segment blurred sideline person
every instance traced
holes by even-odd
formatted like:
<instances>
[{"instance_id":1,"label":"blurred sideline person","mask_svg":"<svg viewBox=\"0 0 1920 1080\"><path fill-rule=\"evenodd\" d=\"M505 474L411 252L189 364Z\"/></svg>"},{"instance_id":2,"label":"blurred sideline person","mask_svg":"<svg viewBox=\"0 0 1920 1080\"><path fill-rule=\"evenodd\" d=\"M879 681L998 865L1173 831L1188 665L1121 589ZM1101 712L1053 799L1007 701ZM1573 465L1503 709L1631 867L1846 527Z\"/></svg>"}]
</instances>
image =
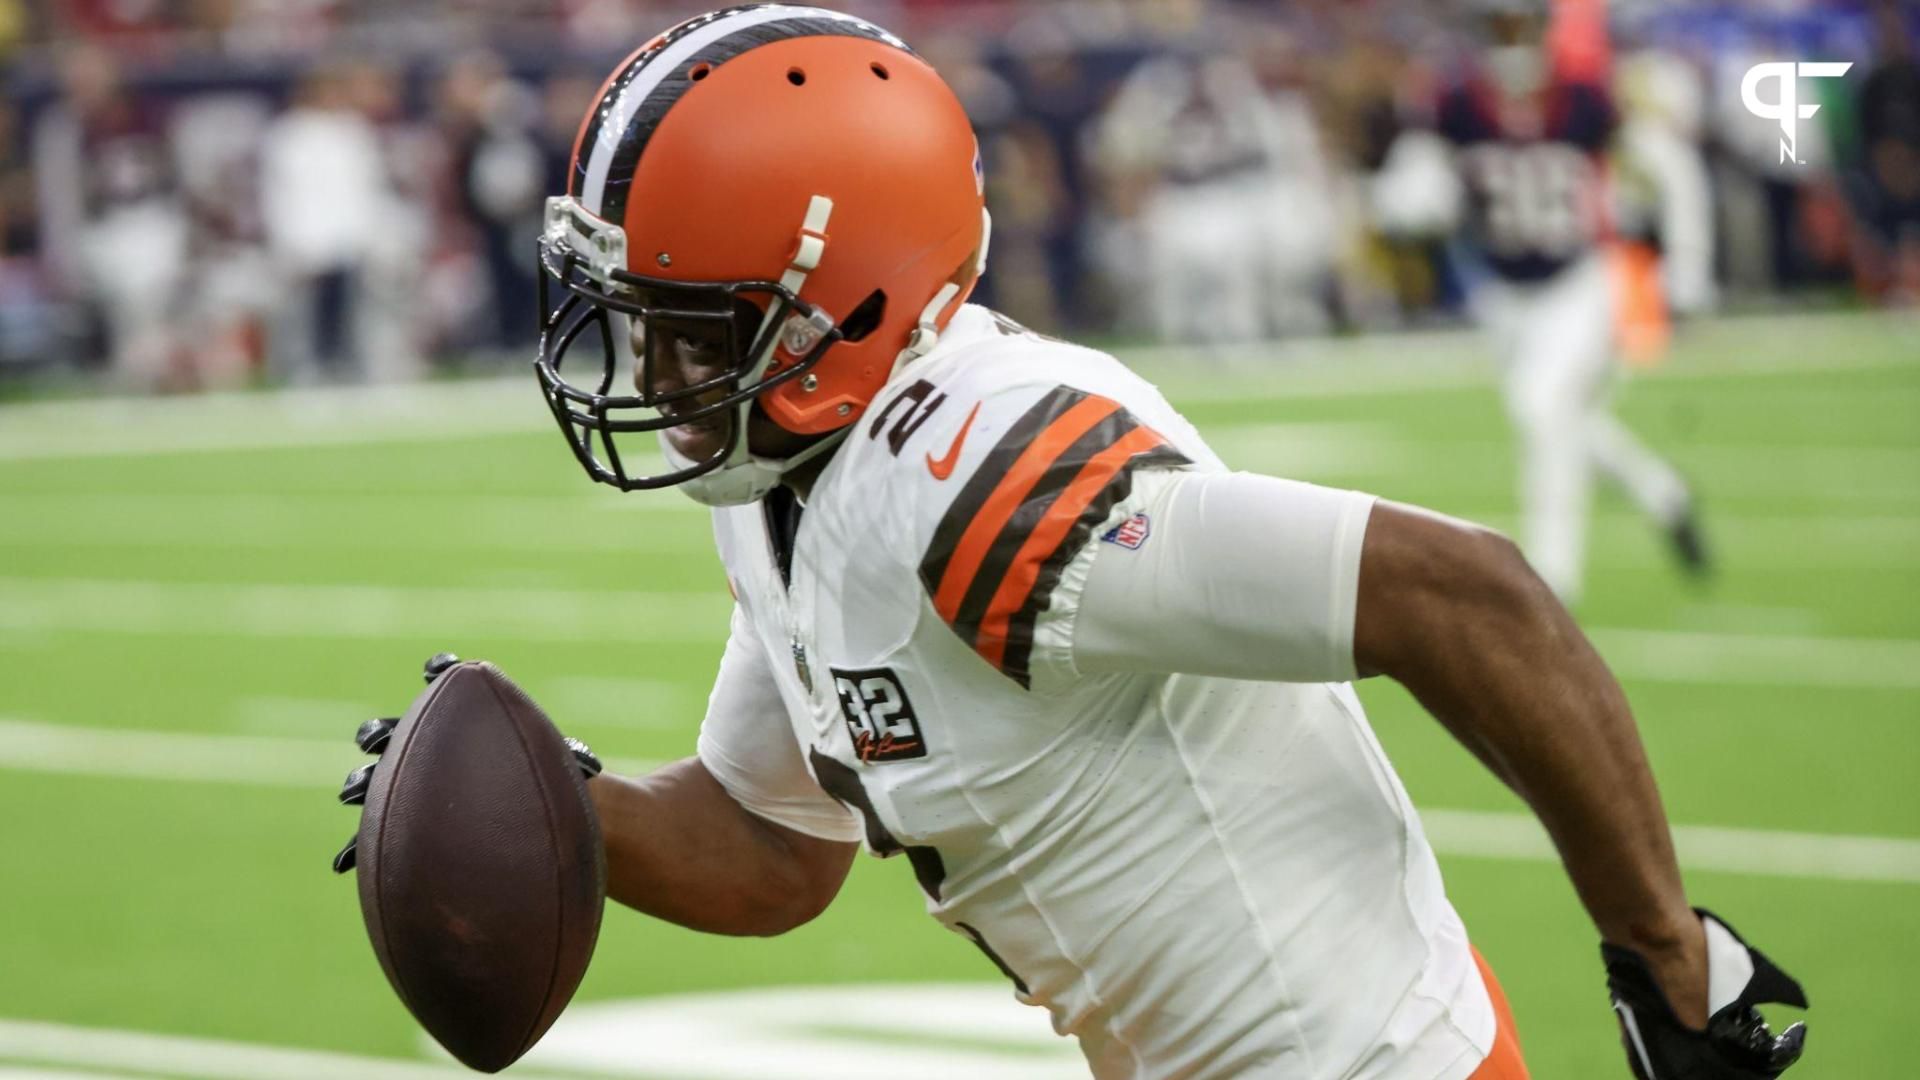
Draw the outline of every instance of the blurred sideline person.
<instances>
[{"instance_id":1,"label":"blurred sideline person","mask_svg":"<svg viewBox=\"0 0 1920 1080\"><path fill-rule=\"evenodd\" d=\"M1869 281L1890 305L1920 307L1920 58L1916 58L1912 20L1894 0L1883 0L1874 7L1876 60L1861 84L1858 107L1863 160L1852 172L1850 183L1861 225L1858 243Z\"/></svg>"},{"instance_id":2,"label":"blurred sideline person","mask_svg":"<svg viewBox=\"0 0 1920 1080\"><path fill-rule=\"evenodd\" d=\"M1118 271L1125 284L1143 287L1153 334L1164 343L1236 344L1326 328L1321 293L1332 264L1329 196L1316 135L1303 101L1281 85L1271 90L1261 82L1290 66L1290 49L1279 31L1248 27L1230 48L1194 55L1170 53L1145 60L1129 75L1095 128L1099 156L1130 236L1142 248Z\"/></svg>"},{"instance_id":3,"label":"blurred sideline person","mask_svg":"<svg viewBox=\"0 0 1920 1080\"><path fill-rule=\"evenodd\" d=\"M389 209L387 170L378 135L371 121L355 105L351 66L338 62L319 65L302 80L291 109L272 121L261 152L261 192L264 228L271 254L284 282L283 303L273 345L277 364L294 380L353 380L364 374L365 354L361 346L363 273Z\"/></svg>"},{"instance_id":4,"label":"blurred sideline person","mask_svg":"<svg viewBox=\"0 0 1920 1080\"><path fill-rule=\"evenodd\" d=\"M1521 544L1539 574L1568 604L1579 600L1584 575L1586 535L1596 473L1618 487L1664 531L1684 570L1702 576L1710 569L1692 493L1673 466L1641 442L1612 413L1609 398L1618 350L1618 289L1609 242L1613 235L1609 156L1624 149L1653 152L1645 169L1663 185L1669 247L1664 268L1666 303L1680 313L1711 303L1709 213L1705 184L1686 185L1685 150L1652 125L1637 125L1622 142L1615 107L1601 71L1568 72L1548 50L1546 0L1476 0L1490 40L1475 67L1440 91L1426 130L1408 131L1395 141L1374 187L1373 206L1383 231L1409 233L1458 229L1462 259L1474 278L1469 308L1489 333L1502 366L1502 392L1520 444Z\"/></svg>"},{"instance_id":5,"label":"blurred sideline person","mask_svg":"<svg viewBox=\"0 0 1920 1080\"><path fill-rule=\"evenodd\" d=\"M180 296L188 244L188 223L179 199L168 143L166 119L160 110L125 92L116 60L102 48L76 44L59 57L60 99L40 117L33 134L33 157L43 251L58 287L78 300L102 329L115 379L148 390L168 385L179 345L170 315Z\"/></svg>"},{"instance_id":6,"label":"blurred sideline person","mask_svg":"<svg viewBox=\"0 0 1920 1080\"><path fill-rule=\"evenodd\" d=\"M939 76L889 32L818 8L749 4L693 19L650 41L615 69L580 129L567 194L550 199L543 241L541 387L571 449L592 478L627 490L675 487L708 506L736 608L695 756L634 779L601 774L589 784L607 844L610 895L640 911L711 933L775 935L812 919L836 896L857 848L907 858L933 917L973 944L1082 1048L1095 1077L1515 1080L1528 1076L1502 990L1469 942L1415 813L1348 683L1377 672L1402 682L1540 816L1597 928L1630 1059L1642 1077L1771 1078L1798 1058L1804 1026L1771 1035L1753 1005L1805 1001L1797 985L1686 898L1661 804L1623 693L1569 617L1508 541L1470 525L1362 494L1229 471L1153 387L1106 355L1035 334L967 300L989 253L980 159L966 113Z\"/></svg>"},{"instance_id":7,"label":"blurred sideline person","mask_svg":"<svg viewBox=\"0 0 1920 1080\"><path fill-rule=\"evenodd\" d=\"M458 58L438 80L436 106L453 176L453 208L463 225L470 229L486 274L489 296L477 322L487 333L480 345L522 361L534 338L523 304L536 283L525 257L538 238L548 165L537 137L540 102L534 92L511 77L502 58L491 52L473 52Z\"/></svg>"}]
</instances>

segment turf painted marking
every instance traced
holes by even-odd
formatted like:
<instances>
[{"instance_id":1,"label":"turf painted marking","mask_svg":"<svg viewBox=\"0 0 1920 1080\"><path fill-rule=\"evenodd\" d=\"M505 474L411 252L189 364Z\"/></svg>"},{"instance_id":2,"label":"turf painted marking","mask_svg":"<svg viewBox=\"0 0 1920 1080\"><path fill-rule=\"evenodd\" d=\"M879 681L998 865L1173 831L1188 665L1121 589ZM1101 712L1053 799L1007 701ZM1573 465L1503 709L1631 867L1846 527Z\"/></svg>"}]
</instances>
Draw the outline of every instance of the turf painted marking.
<instances>
[{"instance_id":1,"label":"turf painted marking","mask_svg":"<svg viewBox=\"0 0 1920 1080\"><path fill-rule=\"evenodd\" d=\"M1084 1080L1088 1069L1074 1042L1055 1035L1043 1010L1018 1004L1006 984L880 984L750 990L573 1005L526 1060L539 1067L635 1078L665 1074L695 1080L949 1080Z\"/></svg>"},{"instance_id":2,"label":"turf painted marking","mask_svg":"<svg viewBox=\"0 0 1920 1080\"><path fill-rule=\"evenodd\" d=\"M1077 1045L1053 1032L1043 1011L1016 1003L1008 986L998 983L938 983L779 988L604 1002L576 1002L513 1073L534 1080L561 1076L745 1080L1063 1080L1087 1076ZM0 1019L0 1080L139 1080L160 1076L223 1080L452 1080L474 1075L453 1065L406 1061L199 1038ZM442 1059L445 1053L423 1039L425 1054Z\"/></svg>"},{"instance_id":3,"label":"turf painted marking","mask_svg":"<svg viewBox=\"0 0 1920 1080\"><path fill-rule=\"evenodd\" d=\"M285 738L80 727L0 718L0 769L85 776L328 790L360 763L345 735L338 739ZM1685 825L1674 828L1683 863L1693 869L1793 878L1920 883L1920 839L1804 833ZM1421 812L1435 849L1443 855L1545 861L1558 858L1534 817L1520 813L1427 809ZM659 766L660 762L612 758L608 767L622 774L644 773Z\"/></svg>"},{"instance_id":4,"label":"turf painted marking","mask_svg":"<svg viewBox=\"0 0 1920 1080\"><path fill-rule=\"evenodd\" d=\"M172 452L213 452L275 447L336 446L385 441L415 442L549 431L552 423L531 377L514 376L449 382L205 394L178 398L115 398L14 404L7 407L8 424L0 428L0 461L111 457ZM1122 349L1120 359L1165 384L1171 398L1180 403L1244 402L1248 399L1401 395L1425 390L1487 386L1494 376L1489 350L1478 333L1455 331L1257 345L1202 353L1176 346ZM1798 315L1705 320L1696 331L1705 353L1655 371L1651 377L1689 379L1911 367L1917 354L1901 340L1913 332L1895 316ZM1837 330L1876 346L1835 354L1830 337Z\"/></svg>"},{"instance_id":5,"label":"turf painted marking","mask_svg":"<svg viewBox=\"0 0 1920 1080\"><path fill-rule=\"evenodd\" d=\"M0 717L0 768L43 773L165 781L324 789L337 786L351 769L366 761L352 747L350 726L362 719L357 713L339 717L339 738L303 738L78 727ZM658 766L658 762L612 758L608 766L622 773L646 772Z\"/></svg>"},{"instance_id":6,"label":"turf painted marking","mask_svg":"<svg viewBox=\"0 0 1920 1080\"><path fill-rule=\"evenodd\" d=\"M1736 634L1641 629L1591 628L1588 633L1608 663L1623 678L1651 682L1920 689L1920 640Z\"/></svg>"},{"instance_id":7,"label":"turf painted marking","mask_svg":"<svg viewBox=\"0 0 1920 1080\"><path fill-rule=\"evenodd\" d=\"M451 642L488 638L514 641L685 645L720 642L724 636L730 602L721 591L679 593L574 589L405 587L356 585L215 584L0 577L0 631L225 636ZM1848 638L1607 628L1588 631L1614 670L1625 680L1756 685L1920 689L1920 639Z\"/></svg>"},{"instance_id":8,"label":"turf painted marking","mask_svg":"<svg viewBox=\"0 0 1920 1080\"><path fill-rule=\"evenodd\" d=\"M198 1080L457 1080L475 1075L455 1067L366 1057L311 1050L299 1050L200 1038L90 1028L28 1021L0 1020L0 1058L22 1063L111 1070L114 1077L192 1076ZM0 1065L0 1077L39 1076L73 1080L74 1072L8 1072L16 1066Z\"/></svg>"},{"instance_id":9,"label":"turf painted marking","mask_svg":"<svg viewBox=\"0 0 1920 1080\"><path fill-rule=\"evenodd\" d=\"M1709 871L1842 881L1920 883L1920 841L1898 838L1676 825L1672 831L1681 864L1690 871ZM1420 812L1434 850L1446 855L1532 861L1558 861L1558 855L1543 827L1529 814L1433 809ZM1761 863L1777 859L1783 870L1773 875Z\"/></svg>"},{"instance_id":10,"label":"turf painted marking","mask_svg":"<svg viewBox=\"0 0 1920 1080\"><path fill-rule=\"evenodd\" d=\"M161 635L191 634L391 640L428 638L445 642L490 638L524 641L679 644L724 638L730 603L723 590L677 593L581 589L396 587L355 585L199 584L88 579L0 578L0 628Z\"/></svg>"}]
</instances>

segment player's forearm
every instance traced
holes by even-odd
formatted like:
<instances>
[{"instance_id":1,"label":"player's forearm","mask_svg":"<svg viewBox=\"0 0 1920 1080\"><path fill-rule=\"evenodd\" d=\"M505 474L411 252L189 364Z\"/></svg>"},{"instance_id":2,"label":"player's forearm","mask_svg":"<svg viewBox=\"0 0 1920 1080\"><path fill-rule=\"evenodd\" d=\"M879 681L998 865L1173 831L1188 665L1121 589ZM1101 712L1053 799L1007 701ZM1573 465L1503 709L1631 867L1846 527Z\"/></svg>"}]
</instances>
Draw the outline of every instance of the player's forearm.
<instances>
[{"instance_id":1,"label":"player's forearm","mask_svg":"<svg viewBox=\"0 0 1920 1080\"><path fill-rule=\"evenodd\" d=\"M637 778L602 775L588 784L604 835L610 897L641 912L693 929L720 934L765 936L782 933L808 921L827 905L845 872L852 845L831 845L779 829L741 808L694 757ZM836 848L849 850L843 859Z\"/></svg>"},{"instance_id":2,"label":"player's forearm","mask_svg":"<svg viewBox=\"0 0 1920 1080\"><path fill-rule=\"evenodd\" d=\"M1687 904L1660 799L1623 691L1568 614L1503 536L1402 508L1384 506L1375 513L1362 563L1356 654L1363 667L1393 676L1531 806L1555 841L1579 895L1605 939L1684 966L1699 944L1699 924Z\"/></svg>"}]
</instances>

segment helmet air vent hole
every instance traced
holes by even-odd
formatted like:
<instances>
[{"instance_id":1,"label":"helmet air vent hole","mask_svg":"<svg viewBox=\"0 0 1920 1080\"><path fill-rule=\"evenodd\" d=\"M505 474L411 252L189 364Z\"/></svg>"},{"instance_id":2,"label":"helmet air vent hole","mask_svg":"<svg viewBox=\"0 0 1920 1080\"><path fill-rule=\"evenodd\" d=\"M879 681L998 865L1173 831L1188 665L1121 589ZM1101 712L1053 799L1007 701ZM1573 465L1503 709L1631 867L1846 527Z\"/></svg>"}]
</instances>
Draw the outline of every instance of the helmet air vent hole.
<instances>
[{"instance_id":1,"label":"helmet air vent hole","mask_svg":"<svg viewBox=\"0 0 1920 1080\"><path fill-rule=\"evenodd\" d=\"M888 80L890 77L890 73L886 66L878 62L874 62L870 64L870 69L876 77L882 80Z\"/></svg>"},{"instance_id":2,"label":"helmet air vent hole","mask_svg":"<svg viewBox=\"0 0 1920 1080\"><path fill-rule=\"evenodd\" d=\"M843 339L851 343L861 341L877 328L883 319L886 305L886 293L875 289L839 324Z\"/></svg>"},{"instance_id":3,"label":"helmet air vent hole","mask_svg":"<svg viewBox=\"0 0 1920 1080\"><path fill-rule=\"evenodd\" d=\"M790 83L795 86L801 86L805 84L807 77L805 72L798 67L789 69L787 73L787 78Z\"/></svg>"},{"instance_id":4,"label":"helmet air vent hole","mask_svg":"<svg viewBox=\"0 0 1920 1080\"><path fill-rule=\"evenodd\" d=\"M689 80L696 82L703 80L709 75L712 69L712 65L704 62L695 65L689 70L688 75Z\"/></svg>"}]
</instances>

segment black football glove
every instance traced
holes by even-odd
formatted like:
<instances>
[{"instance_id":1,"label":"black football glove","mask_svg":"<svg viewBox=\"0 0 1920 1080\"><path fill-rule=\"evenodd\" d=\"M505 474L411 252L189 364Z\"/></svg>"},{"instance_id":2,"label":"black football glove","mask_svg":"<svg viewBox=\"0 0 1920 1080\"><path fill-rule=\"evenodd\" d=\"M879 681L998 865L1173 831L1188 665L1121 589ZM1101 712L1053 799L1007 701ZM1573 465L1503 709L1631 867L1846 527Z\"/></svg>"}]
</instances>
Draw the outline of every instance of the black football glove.
<instances>
[{"instance_id":1,"label":"black football glove","mask_svg":"<svg viewBox=\"0 0 1920 1080\"><path fill-rule=\"evenodd\" d=\"M1690 1029L1678 1018L1643 957L1632 949L1602 944L1608 983L1629 1063L1637 1080L1773 1080L1801 1058L1806 1035L1805 1023L1796 1022L1776 1037L1755 1006L1768 1002L1808 1007L1800 985L1708 911L1696 909L1707 932L1710 1014L1705 1031Z\"/></svg>"},{"instance_id":2,"label":"black football glove","mask_svg":"<svg viewBox=\"0 0 1920 1080\"><path fill-rule=\"evenodd\" d=\"M383 753L400 718L386 717L367 721L356 731L355 742L362 751L377 757ZM338 800L345 805L364 805L378 761L363 765L347 775ZM570 737L564 741L573 754L585 778L591 779L602 772L602 763L584 742ZM430 684L442 673L460 663L459 657L451 653L437 653L424 664L424 681ZM332 861L333 871L341 874L353 869L356 863L357 835L348 841Z\"/></svg>"}]
</instances>

